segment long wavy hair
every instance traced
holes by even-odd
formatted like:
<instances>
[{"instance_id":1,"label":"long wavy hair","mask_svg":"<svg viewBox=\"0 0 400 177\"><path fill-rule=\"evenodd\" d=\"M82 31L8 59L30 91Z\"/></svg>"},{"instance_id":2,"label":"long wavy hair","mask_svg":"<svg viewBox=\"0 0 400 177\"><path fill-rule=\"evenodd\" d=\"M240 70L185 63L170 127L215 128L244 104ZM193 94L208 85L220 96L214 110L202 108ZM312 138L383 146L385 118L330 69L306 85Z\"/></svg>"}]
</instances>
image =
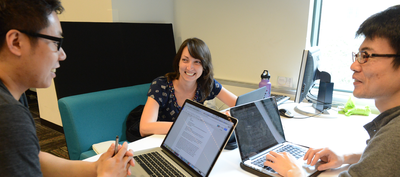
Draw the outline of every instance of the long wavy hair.
<instances>
[{"instance_id":1,"label":"long wavy hair","mask_svg":"<svg viewBox=\"0 0 400 177\"><path fill-rule=\"evenodd\" d=\"M210 93L213 88L213 82L214 78L212 60L210 51L208 47L205 42L200 39L196 38L187 38L181 45L174 59L173 64L173 70L175 71L166 74L167 80L170 81L177 79L179 79L180 74L179 71L179 64L181 59L182 53L184 48L187 47L190 55L194 58L201 60L201 62L203 69L202 75L196 80L200 88L201 92L200 92L202 99L201 101L204 101Z\"/></svg>"}]
</instances>

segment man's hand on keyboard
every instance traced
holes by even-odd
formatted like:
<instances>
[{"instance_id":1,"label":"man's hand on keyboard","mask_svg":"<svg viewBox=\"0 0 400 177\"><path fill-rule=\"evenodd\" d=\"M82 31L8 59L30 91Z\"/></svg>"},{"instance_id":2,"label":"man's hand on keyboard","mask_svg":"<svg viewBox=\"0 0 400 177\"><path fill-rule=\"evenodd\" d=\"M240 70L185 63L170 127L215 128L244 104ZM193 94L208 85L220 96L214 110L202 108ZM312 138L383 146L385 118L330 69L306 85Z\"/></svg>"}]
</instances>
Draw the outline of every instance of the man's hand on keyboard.
<instances>
[{"instance_id":1,"label":"man's hand on keyboard","mask_svg":"<svg viewBox=\"0 0 400 177\"><path fill-rule=\"evenodd\" d=\"M340 167L343 163L344 165L344 156L339 155L333 151L328 148L324 148L316 149L310 148L305 155L303 160L307 160L307 164L314 166L320 159L322 162L326 162L326 164L323 164L318 166L318 170L322 171L327 169Z\"/></svg>"},{"instance_id":2,"label":"man's hand on keyboard","mask_svg":"<svg viewBox=\"0 0 400 177\"><path fill-rule=\"evenodd\" d=\"M264 163L265 166L269 166L270 167L281 175L285 177L296 176L305 176L301 167L303 165L298 163L300 162L294 157L294 156L289 153L285 152L278 153L271 151L266 156L266 160Z\"/></svg>"}]
</instances>

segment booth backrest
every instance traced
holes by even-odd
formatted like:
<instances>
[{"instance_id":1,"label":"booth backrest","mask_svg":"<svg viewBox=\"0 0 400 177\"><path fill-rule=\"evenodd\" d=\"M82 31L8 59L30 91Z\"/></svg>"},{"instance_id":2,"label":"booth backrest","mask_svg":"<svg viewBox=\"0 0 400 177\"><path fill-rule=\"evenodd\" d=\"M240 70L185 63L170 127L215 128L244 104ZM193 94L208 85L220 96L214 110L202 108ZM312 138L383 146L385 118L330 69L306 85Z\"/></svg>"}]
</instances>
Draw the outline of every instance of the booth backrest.
<instances>
[{"instance_id":1,"label":"booth backrest","mask_svg":"<svg viewBox=\"0 0 400 177\"><path fill-rule=\"evenodd\" d=\"M91 146L96 143L115 139L116 135L118 135L122 141L126 140L126 119L129 112L139 105L145 105L147 98L147 94L150 84L144 84L119 88L100 91L77 95L65 97L59 100L58 102L68 149L70 159L75 160L79 160L82 153L92 150Z\"/></svg>"}]
</instances>

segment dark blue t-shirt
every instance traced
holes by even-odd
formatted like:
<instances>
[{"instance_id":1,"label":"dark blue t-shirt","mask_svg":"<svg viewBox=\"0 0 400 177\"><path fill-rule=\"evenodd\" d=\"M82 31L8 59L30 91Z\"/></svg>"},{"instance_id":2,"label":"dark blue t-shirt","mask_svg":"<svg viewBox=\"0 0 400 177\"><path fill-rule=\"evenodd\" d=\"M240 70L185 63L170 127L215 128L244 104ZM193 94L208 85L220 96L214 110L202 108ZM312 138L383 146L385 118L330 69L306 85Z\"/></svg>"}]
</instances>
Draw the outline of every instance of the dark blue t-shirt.
<instances>
[{"instance_id":1,"label":"dark blue t-shirt","mask_svg":"<svg viewBox=\"0 0 400 177\"><path fill-rule=\"evenodd\" d=\"M154 79L151 85L147 95L157 101L160 107L158 117L158 121L174 121L181 109L176 100L174 91L174 87L172 81L168 82L166 76L161 76L155 79ZM222 85L214 79L213 85L213 89L211 91L209 95L205 100L209 100L213 99L218 95L222 88ZM199 103L203 104L202 98L200 93L201 91L198 85L197 87L195 96L193 100Z\"/></svg>"},{"instance_id":2,"label":"dark blue t-shirt","mask_svg":"<svg viewBox=\"0 0 400 177\"><path fill-rule=\"evenodd\" d=\"M0 79L0 176L42 176L42 174L38 155L40 151L39 141L36 135L36 130L34 120L29 110L25 94L22 95L19 101L14 98Z\"/></svg>"}]
</instances>

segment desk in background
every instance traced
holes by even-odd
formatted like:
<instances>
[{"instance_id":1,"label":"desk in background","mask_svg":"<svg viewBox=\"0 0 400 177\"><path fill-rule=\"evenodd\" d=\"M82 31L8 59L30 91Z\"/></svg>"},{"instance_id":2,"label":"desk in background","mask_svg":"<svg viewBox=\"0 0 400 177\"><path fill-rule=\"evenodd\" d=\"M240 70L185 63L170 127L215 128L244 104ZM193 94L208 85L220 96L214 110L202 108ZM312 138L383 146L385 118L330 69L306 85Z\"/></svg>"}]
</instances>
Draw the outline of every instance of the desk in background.
<instances>
[{"instance_id":1,"label":"desk in background","mask_svg":"<svg viewBox=\"0 0 400 177\"><path fill-rule=\"evenodd\" d=\"M329 147L338 152L362 152L366 145L366 141L369 137L363 126L364 125L372 120L377 115L363 116L353 116L347 117L338 113L338 118L324 118L312 117L303 119L281 118L284 128L286 139L289 141L315 148L320 147ZM220 176L224 175L231 176L256 176L241 169L239 164L241 160L238 149L233 150L223 150L219 158L209 176ZM129 148L138 151L149 148L160 146L165 136L166 135L153 135L129 144ZM336 176L341 172L348 169L348 165L344 165L340 168L326 171L319 175L321 177ZM297 114L293 108L297 104L290 102L278 106L281 108L285 108L292 112L297 117L302 117L302 115ZM84 161L96 161L100 155L95 156L87 159Z\"/></svg>"}]
</instances>

